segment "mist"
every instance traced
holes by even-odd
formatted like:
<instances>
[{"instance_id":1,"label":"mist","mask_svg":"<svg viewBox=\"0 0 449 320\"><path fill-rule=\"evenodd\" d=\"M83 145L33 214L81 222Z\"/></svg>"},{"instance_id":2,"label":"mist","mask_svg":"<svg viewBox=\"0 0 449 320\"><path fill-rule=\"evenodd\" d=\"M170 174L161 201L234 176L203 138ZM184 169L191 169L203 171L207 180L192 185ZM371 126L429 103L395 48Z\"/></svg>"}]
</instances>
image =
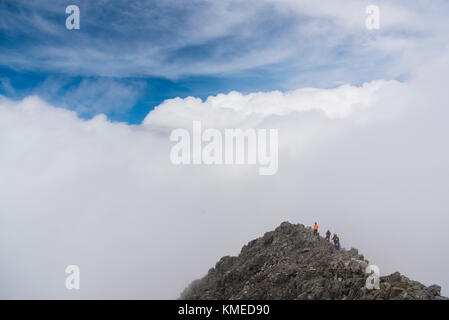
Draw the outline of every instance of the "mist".
<instances>
[{"instance_id":1,"label":"mist","mask_svg":"<svg viewBox=\"0 0 449 320\"><path fill-rule=\"evenodd\" d=\"M76 113L49 104L35 95L18 101L0 98L0 298L79 299L174 299L193 280L202 276L224 255L237 255L244 244L279 225L283 220L311 225L317 220L322 234L328 229L338 233L344 248L357 247L371 263L379 266L382 274L398 271L427 285L437 283L443 286L442 294L448 294L449 280L444 270L448 262L448 228L449 152L447 148L448 93L442 84L447 82L449 67L446 53L417 72L406 82L375 81L358 87L346 85L337 88L288 92L269 92L246 96L238 93L222 94L204 101L192 98L166 101L149 114L141 126L110 122L103 114L84 121ZM226 128L242 127L273 128L279 129L279 170L274 176L259 176L257 166L172 165L169 157L172 144L169 140L171 130L180 127L190 127L193 120L201 120L207 127ZM69 291L65 287L65 267L72 264L79 265L81 272L81 289ZM201 112L212 103L209 113ZM272 108L274 100L280 108Z\"/></svg>"}]
</instances>

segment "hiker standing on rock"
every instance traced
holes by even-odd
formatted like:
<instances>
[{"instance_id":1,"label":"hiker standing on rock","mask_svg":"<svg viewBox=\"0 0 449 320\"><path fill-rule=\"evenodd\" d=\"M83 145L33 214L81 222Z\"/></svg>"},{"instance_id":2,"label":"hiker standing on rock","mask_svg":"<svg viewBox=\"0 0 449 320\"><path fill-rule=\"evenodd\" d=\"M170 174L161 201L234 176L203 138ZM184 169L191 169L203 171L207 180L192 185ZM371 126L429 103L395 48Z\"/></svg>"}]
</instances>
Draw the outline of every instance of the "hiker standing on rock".
<instances>
[{"instance_id":1,"label":"hiker standing on rock","mask_svg":"<svg viewBox=\"0 0 449 320\"><path fill-rule=\"evenodd\" d=\"M314 228L314 235L318 235L318 226L316 221L313 228Z\"/></svg>"},{"instance_id":2,"label":"hiker standing on rock","mask_svg":"<svg viewBox=\"0 0 449 320\"><path fill-rule=\"evenodd\" d=\"M325 239L328 241L330 241L330 238L331 234L330 230L327 230Z\"/></svg>"},{"instance_id":3,"label":"hiker standing on rock","mask_svg":"<svg viewBox=\"0 0 449 320\"><path fill-rule=\"evenodd\" d=\"M333 240L335 249L338 250L340 249L340 245L339 238L335 232L334 235L332 239Z\"/></svg>"}]
</instances>

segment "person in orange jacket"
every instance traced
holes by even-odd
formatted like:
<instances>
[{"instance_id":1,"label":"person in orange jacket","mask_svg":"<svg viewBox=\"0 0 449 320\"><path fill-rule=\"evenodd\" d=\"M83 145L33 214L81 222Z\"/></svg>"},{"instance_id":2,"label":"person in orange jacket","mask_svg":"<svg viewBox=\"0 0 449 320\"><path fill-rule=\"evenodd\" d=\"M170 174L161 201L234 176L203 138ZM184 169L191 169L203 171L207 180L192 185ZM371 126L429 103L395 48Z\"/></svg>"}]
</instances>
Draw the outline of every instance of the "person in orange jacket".
<instances>
[{"instance_id":1,"label":"person in orange jacket","mask_svg":"<svg viewBox=\"0 0 449 320\"><path fill-rule=\"evenodd\" d=\"M313 228L314 230L314 235L318 235L318 226L316 221Z\"/></svg>"}]
</instances>

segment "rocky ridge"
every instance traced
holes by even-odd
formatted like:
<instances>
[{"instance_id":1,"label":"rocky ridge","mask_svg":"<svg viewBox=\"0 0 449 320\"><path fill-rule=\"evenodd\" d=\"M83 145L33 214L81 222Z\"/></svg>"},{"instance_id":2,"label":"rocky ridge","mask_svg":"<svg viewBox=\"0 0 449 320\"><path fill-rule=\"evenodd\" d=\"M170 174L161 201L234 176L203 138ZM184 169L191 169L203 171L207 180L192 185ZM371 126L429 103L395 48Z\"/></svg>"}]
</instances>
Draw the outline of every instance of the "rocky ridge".
<instances>
[{"instance_id":1,"label":"rocky ridge","mask_svg":"<svg viewBox=\"0 0 449 320\"><path fill-rule=\"evenodd\" d=\"M399 300L416 299L446 300L447 298L440 296L441 288L438 284L427 287L419 282L411 280L398 272L385 276L380 277L380 290L370 290L366 288L366 282L369 275L365 271L369 263L356 249L344 250L336 250L333 245L320 236L314 235L311 227L284 222L273 231L268 232L262 237L251 241L243 247L238 257L225 256L216 263L215 267L210 269L206 276L191 283L181 294L181 299L193 300L200 299L223 299L227 300L240 299L293 299L306 300L329 299L335 300L382 299L395 299Z\"/></svg>"}]
</instances>

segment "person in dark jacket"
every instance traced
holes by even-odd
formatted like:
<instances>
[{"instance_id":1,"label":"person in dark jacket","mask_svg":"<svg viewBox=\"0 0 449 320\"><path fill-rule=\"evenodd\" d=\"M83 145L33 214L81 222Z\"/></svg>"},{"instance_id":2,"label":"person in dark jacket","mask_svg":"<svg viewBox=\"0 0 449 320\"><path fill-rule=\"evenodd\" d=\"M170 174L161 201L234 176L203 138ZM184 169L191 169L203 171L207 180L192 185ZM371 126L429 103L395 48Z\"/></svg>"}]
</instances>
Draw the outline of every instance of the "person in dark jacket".
<instances>
[{"instance_id":1,"label":"person in dark jacket","mask_svg":"<svg viewBox=\"0 0 449 320\"><path fill-rule=\"evenodd\" d=\"M338 250L340 249L340 243L339 238L335 232L334 235L332 239L333 240L335 249Z\"/></svg>"},{"instance_id":2,"label":"person in dark jacket","mask_svg":"<svg viewBox=\"0 0 449 320\"><path fill-rule=\"evenodd\" d=\"M331 234L330 230L327 230L325 239L328 241L330 241L330 238Z\"/></svg>"}]
</instances>

